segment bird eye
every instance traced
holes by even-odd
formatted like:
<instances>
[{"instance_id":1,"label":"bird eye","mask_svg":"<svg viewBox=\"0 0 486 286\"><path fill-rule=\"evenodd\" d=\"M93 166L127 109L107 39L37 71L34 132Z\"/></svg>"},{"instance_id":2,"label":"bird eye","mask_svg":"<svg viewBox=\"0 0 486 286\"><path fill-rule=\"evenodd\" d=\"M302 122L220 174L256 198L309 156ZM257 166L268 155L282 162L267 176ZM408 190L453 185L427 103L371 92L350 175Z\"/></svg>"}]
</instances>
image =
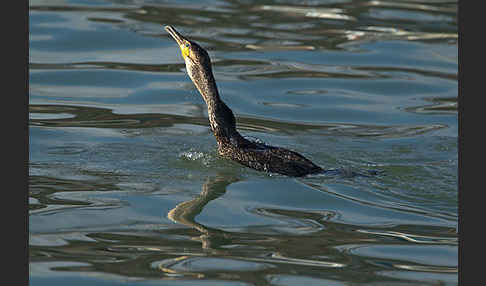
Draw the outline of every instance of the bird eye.
<instances>
[{"instance_id":1,"label":"bird eye","mask_svg":"<svg viewBox=\"0 0 486 286\"><path fill-rule=\"evenodd\" d=\"M190 46L189 43L186 43L185 46L186 47L188 48Z\"/></svg>"}]
</instances>

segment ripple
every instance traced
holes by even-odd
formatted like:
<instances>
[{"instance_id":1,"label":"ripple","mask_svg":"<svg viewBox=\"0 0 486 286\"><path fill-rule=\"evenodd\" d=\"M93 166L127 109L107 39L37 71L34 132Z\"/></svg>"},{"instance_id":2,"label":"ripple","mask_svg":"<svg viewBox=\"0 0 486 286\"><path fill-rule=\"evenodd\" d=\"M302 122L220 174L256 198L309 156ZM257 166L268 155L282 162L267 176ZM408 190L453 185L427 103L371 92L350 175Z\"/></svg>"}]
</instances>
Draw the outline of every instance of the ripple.
<instances>
[{"instance_id":1,"label":"ripple","mask_svg":"<svg viewBox=\"0 0 486 286\"><path fill-rule=\"evenodd\" d=\"M39 96L46 97L61 97L84 98L89 98L93 97L98 98L117 98L128 97L134 90L120 87L104 87L74 86L47 85L31 84L29 87L30 92Z\"/></svg>"},{"instance_id":2,"label":"ripple","mask_svg":"<svg viewBox=\"0 0 486 286\"><path fill-rule=\"evenodd\" d=\"M437 245L365 245L367 246L360 245L358 246L344 246L340 247L341 250L345 250L354 255L365 257L368 259L383 260L390 260L393 266L397 268L402 269L437 272L457 272L457 246Z\"/></svg>"},{"instance_id":3,"label":"ripple","mask_svg":"<svg viewBox=\"0 0 486 286\"><path fill-rule=\"evenodd\" d=\"M266 277L271 285L283 285L281 286L290 285L303 285L310 286L317 285L338 286L347 285L346 283L340 282L336 280L325 279L300 275L282 274L273 274Z\"/></svg>"},{"instance_id":4,"label":"ripple","mask_svg":"<svg viewBox=\"0 0 486 286\"><path fill-rule=\"evenodd\" d=\"M68 232L60 234L59 233L53 234L29 234L29 245L34 246L50 246L48 247L57 246L63 246L68 245L70 241L77 240L75 241L93 242L97 241L88 236L84 233L78 232Z\"/></svg>"},{"instance_id":5,"label":"ripple","mask_svg":"<svg viewBox=\"0 0 486 286\"><path fill-rule=\"evenodd\" d=\"M356 19L352 16L348 15L344 9L336 8L319 8L300 6L290 6L268 5L264 5L255 8L255 9L267 11L271 11L283 13L290 15L297 16L301 16L313 18L320 18L325 19L355 21Z\"/></svg>"},{"instance_id":6,"label":"ripple","mask_svg":"<svg viewBox=\"0 0 486 286\"><path fill-rule=\"evenodd\" d=\"M285 225L265 226L265 231L269 233L275 233L299 235L308 234L325 230L326 228L322 221L326 221L331 219L337 214L331 211L328 212L324 211L309 212L293 210L274 209L264 208L257 208L250 211L261 216L269 217L278 219L280 221L285 222Z\"/></svg>"},{"instance_id":7,"label":"ripple","mask_svg":"<svg viewBox=\"0 0 486 286\"><path fill-rule=\"evenodd\" d=\"M246 48L254 50L271 51L284 50L288 51L293 50L313 50L317 49L313 46L297 45L277 45L273 44L269 45L260 45L248 44L244 46Z\"/></svg>"},{"instance_id":8,"label":"ripple","mask_svg":"<svg viewBox=\"0 0 486 286\"><path fill-rule=\"evenodd\" d=\"M409 3L403 2L385 1L374 0L364 3L368 6L373 6L378 7L376 6L386 7L406 9L416 10L421 11L436 12L457 13L457 5L453 2L445 3L443 4L438 1L437 5L430 5L419 3ZM429 0L430 4L435 4L435 3Z\"/></svg>"},{"instance_id":9,"label":"ripple","mask_svg":"<svg viewBox=\"0 0 486 286\"><path fill-rule=\"evenodd\" d=\"M257 271L274 267L273 265L266 263L255 262L242 260L231 258L196 257L182 256L176 258L160 261L153 262L151 267L159 269L164 272L175 273L183 273L215 271Z\"/></svg>"},{"instance_id":10,"label":"ripple","mask_svg":"<svg viewBox=\"0 0 486 286\"><path fill-rule=\"evenodd\" d=\"M246 68L236 67L226 68L224 75L229 78L252 79L270 78L274 79L287 78L291 79L300 78L329 78L354 79L388 78L389 77L369 70L356 68L349 66L341 66L318 64L311 64L288 61L289 62L261 62L252 68L244 67ZM270 50L274 49L270 46L261 49Z\"/></svg>"},{"instance_id":11,"label":"ripple","mask_svg":"<svg viewBox=\"0 0 486 286\"><path fill-rule=\"evenodd\" d=\"M427 114L438 114L457 113L458 107L457 97L435 97L437 98L425 99L434 103L427 105L412 107L408 107L404 109L407 111L416 113Z\"/></svg>"},{"instance_id":12,"label":"ripple","mask_svg":"<svg viewBox=\"0 0 486 286\"><path fill-rule=\"evenodd\" d=\"M58 155L71 155L80 154L88 151L90 147L83 145L85 144L75 144L71 143L70 145L48 147L47 149L47 153L49 154Z\"/></svg>"},{"instance_id":13,"label":"ripple","mask_svg":"<svg viewBox=\"0 0 486 286\"><path fill-rule=\"evenodd\" d=\"M43 126L62 127L132 128L151 127L167 127L191 125L202 126L208 126L207 117L192 117L170 114L155 114L144 113L122 114L115 114L111 109L85 106L34 105L30 105L30 110L43 110L43 112L55 114L61 113L64 109L69 110L70 114L74 114L75 118L37 119L31 119L30 124ZM418 125L394 125L390 126L378 125L363 125L344 123L312 123L293 122L242 116L238 116L238 129L243 130L262 132L283 132L289 134L298 134L304 132L312 134L330 134L342 136L391 138L415 136L447 127L446 125L440 124ZM285 106L294 108L298 106L270 102L266 105L272 105ZM200 129L190 128L200 133ZM182 110L188 110L184 105ZM183 131L184 134L190 131ZM184 130L188 130L185 126Z\"/></svg>"},{"instance_id":14,"label":"ripple","mask_svg":"<svg viewBox=\"0 0 486 286\"><path fill-rule=\"evenodd\" d=\"M458 277L457 273L453 272L426 272L418 270L416 271L406 269L406 271L398 270L383 271L379 271L377 274L384 277L391 277L389 278L408 280L410 283L415 285L422 284L425 282L431 285L437 284L438 282L447 285L458 285Z\"/></svg>"},{"instance_id":15,"label":"ripple","mask_svg":"<svg viewBox=\"0 0 486 286\"><path fill-rule=\"evenodd\" d=\"M411 265L397 264L392 265L396 268L401 269L413 271L427 272L448 273L458 273L458 268L456 267L447 267L435 266Z\"/></svg>"},{"instance_id":16,"label":"ripple","mask_svg":"<svg viewBox=\"0 0 486 286\"><path fill-rule=\"evenodd\" d=\"M309 266L323 267L330 268L341 268L346 266L346 264L334 262L318 260L304 259L300 259L288 257L282 255L278 253L274 253L268 258L266 259L269 261L292 264L296 265Z\"/></svg>"},{"instance_id":17,"label":"ripple","mask_svg":"<svg viewBox=\"0 0 486 286\"><path fill-rule=\"evenodd\" d=\"M433 131L448 127L446 125L438 124L407 126L375 126L365 125L343 124L337 124L330 126L328 126L327 131L332 131L329 133L340 134L341 136L364 137L388 138L407 137L420 135L432 131Z\"/></svg>"},{"instance_id":18,"label":"ripple","mask_svg":"<svg viewBox=\"0 0 486 286\"><path fill-rule=\"evenodd\" d=\"M262 102L263 105L268 106L283 108L304 108L308 106L309 105L303 104L294 104L290 103L272 102Z\"/></svg>"},{"instance_id":19,"label":"ripple","mask_svg":"<svg viewBox=\"0 0 486 286\"><path fill-rule=\"evenodd\" d=\"M35 120L58 119L62 119L73 118L74 116L73 114L65 113L59 113L55 114L49 113L34 113L30 112L29 115L29 120Z\"/></svg>"},{"instance_id":20,"label":"ripple","mask_svg":"<svg viewBox=\"0 0 486 286\"><path fill-rule=\"evenodd\" d=\"M357 232L386 236L394 237L402 239L406 241L418 244L443 244L458 245L458 237L448 237L428 236L413 234L406 233L394 231L382 231L368 230L358 229Z\"/></svg>"},{"instance_id":21,"label":"ripple","mask_svg":"<svg viewBox=\"0 0 486 286\"><path fill-rule=\"evenodd\" d=\"M443 39L458 39L458 33L444 33L422 32L413 32L398 28L392 27L383 27L369 26L364 28L367 32L363 32L363 36L371 37L390 38L390 39L394 38L410 40L420 40Z\"/></svg>"}]
</instances>

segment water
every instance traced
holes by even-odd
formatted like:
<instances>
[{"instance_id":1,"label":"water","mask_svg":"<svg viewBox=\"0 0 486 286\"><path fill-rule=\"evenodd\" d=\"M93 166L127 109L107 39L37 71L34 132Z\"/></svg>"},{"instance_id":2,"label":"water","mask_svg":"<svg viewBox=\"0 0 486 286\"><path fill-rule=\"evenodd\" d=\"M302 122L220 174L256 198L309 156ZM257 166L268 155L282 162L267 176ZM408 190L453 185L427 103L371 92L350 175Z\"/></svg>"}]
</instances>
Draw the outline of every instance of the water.
<instances>
[{"instance_id":1,"label":"water","mask_svg":"<svg viewBox=\"0 0 486 286\"><path fill-rule=\"evenodd\" d=\"M457 2L436 0L424 1L160 1L30 0L29 5L29 279L31 285L188 285L458 285L457 92ZM206 106L186 74L178 46L160 26L168 23L209 50L222 99L235 111L239 132L253 139L297 151L324 168L342 168L355 171L376 170L383 172L374 177L312 176L298 179L259 172L220 158L208 126Z\"/></svg>"}]
</instances>

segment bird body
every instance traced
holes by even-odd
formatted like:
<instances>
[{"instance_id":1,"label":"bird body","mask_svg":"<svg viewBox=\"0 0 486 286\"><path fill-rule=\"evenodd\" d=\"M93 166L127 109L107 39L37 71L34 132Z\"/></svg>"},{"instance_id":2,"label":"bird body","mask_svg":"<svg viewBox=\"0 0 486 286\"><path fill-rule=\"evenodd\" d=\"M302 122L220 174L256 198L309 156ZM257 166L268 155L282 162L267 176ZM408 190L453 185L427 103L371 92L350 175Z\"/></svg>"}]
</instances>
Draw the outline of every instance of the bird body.
<instances>
[{"instance_id":1,"label":"bird body","mask_svg":"<svg viewBox=\"0 0 486 286\"><path fill-rule=\"evenodd\" d=\"M322 168L316 165L306 158L298 153L284 148L272 146L262 143L251 141L243 137L236 129L236 122L235 117L231 109L221 100L212 71L210 58L207 52L196 43L185 38L171 26L166 26L165 29L174 39L178 44L185 62L187 73L202 96L207 106L209 119L210 127L218 143L218 152L221 156L235 161L243 165L257 170L297 177L318 173L324 171Z\"/></svg>"}]
</instances>

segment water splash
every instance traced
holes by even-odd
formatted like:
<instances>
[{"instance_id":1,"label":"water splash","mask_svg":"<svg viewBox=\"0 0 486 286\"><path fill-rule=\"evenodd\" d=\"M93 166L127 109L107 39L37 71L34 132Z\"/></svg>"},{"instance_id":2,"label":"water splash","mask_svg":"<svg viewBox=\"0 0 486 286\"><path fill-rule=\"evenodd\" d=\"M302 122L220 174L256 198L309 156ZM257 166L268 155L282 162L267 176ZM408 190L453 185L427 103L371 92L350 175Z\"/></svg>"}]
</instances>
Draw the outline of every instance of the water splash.
<instances>
[{"instance_id":1,"label":"water splash","mask_svg":"<svg viewBox=\"0 0 486 286\"><path fill-rule=\"evenodd\" d=\"M195 161L201 159L202 159L206 156L205 155L203 152L193 151L186 151L179 154L179 157L185 159Z\"/></svg>"}]
</instances>

